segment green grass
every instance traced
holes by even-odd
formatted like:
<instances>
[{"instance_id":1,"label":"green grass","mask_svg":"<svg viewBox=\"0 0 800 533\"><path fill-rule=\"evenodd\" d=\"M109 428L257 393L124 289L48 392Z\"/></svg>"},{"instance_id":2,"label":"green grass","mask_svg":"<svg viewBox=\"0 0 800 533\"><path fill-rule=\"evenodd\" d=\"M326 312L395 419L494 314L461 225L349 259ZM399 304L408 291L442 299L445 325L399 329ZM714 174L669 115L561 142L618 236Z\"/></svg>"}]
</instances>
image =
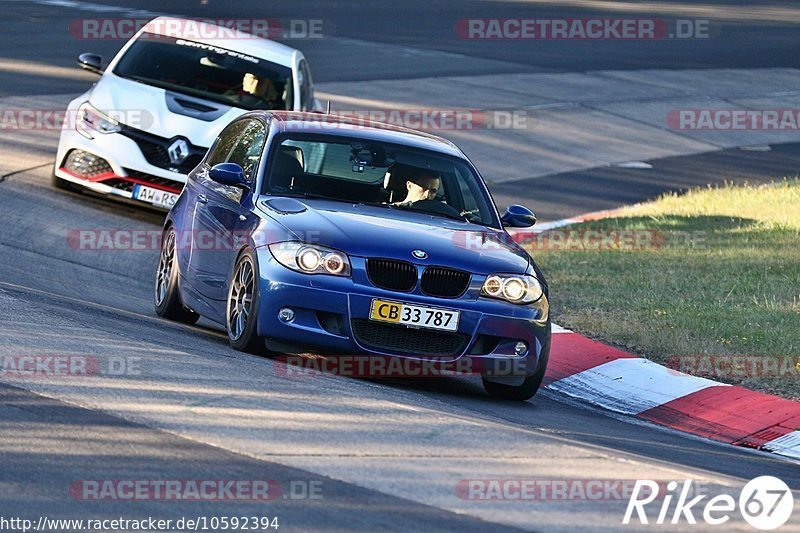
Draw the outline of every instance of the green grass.
<instances>
[{"instance_id":1,"label":"green grass","mask_svg":"<svg viewBox=\"0 0 800 533\"><path fill-rule=\"evenodd\" d=\"M727 356L792 357L796 361L800 353L800 181L795 179L768 186L721 187L696 190L684 195L670 194L657 200L623 209L615 217L563 228L570 231L597 230L612 232L623 230L654 231L656 247L599 250L580 249L535 245L530 250L544 272L551 287L552 316L557 323L593 338L612 344L664 364L672 356L699 355ZM747 370L736 375L710 373L712 378L800 400L800 366L777 377Z\"/></svg>"}]
</instances>

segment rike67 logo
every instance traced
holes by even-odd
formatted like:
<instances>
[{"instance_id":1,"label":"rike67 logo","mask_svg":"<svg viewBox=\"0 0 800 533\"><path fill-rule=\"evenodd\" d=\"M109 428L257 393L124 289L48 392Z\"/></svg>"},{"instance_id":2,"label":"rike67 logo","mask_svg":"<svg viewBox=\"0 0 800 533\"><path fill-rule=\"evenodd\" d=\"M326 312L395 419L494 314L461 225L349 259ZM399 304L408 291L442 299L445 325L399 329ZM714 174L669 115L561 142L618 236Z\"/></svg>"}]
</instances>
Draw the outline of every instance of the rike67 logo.
<instances>
[{"instance_id":1,"label":"rike67 logo","mask_svg":"<svg viewBox=\"0 0 800 533\"><path fill-rule=\"evenodd\" d=\"M627 525L637 518L640 524L649 524L652 519L655 524L697 524L699 518L708 526L723 526L738 512L749 525L758 530L773 530L784 525L790 518L793 510L794 498L790 488L780 479L770 476L760 476L748 482L741 491L737 499L728 494L719 494L707 500L708 495L702 494L689 499L692 492L692 480L686 480L680 488L678 482L672 481L666 485L666 494L659 494L660 485L652 480L637 480L630 498L622 523ZM648 515L647 505L657 501L656 505L652 506ZM651 515L655 508L659 510L657 516ZM672 509L672 501L676 503Z\"/></svg>"}]
</instances>

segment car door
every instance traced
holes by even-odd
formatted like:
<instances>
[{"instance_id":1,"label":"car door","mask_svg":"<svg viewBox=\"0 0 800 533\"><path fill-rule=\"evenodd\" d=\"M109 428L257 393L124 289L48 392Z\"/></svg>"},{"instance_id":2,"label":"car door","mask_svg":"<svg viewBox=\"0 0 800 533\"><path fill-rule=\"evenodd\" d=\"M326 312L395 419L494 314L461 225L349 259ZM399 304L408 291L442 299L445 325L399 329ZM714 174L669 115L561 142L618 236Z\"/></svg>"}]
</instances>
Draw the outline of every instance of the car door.
<instances>
[{"instance_id":1,"label":"car door","mask_svg":"<svg viewBox=\"0 0 800 533\"><path fill-rule=\"evenodd\" d=\"M252 223L255 217L241 203L243 195L249 193L240 188L224 185L213 181L209 176L209 169L220 162L235 162L242 166L250 183L254 182L258 156L263 148L267 132L264 125L259 119L244 119L229 125L220 135L202 171L197 176L197 192L192 224L192 251L189 263L189 277L194 280L194 288L207 298L221 301L227 298L227 283L233 257L238 249L237 245L248 221Z\"/></svg>"},{"instance_id":2,"label":"car door","mask_svg":"<svg viewBox=\"0 0 800 533\"><path fill-rule=\"evenodd\" d=\"M253 210L253 198L259 194L253 189L256 185L256 176L267 136L267 129L262 121L254 119L249 121L247 125L231 151L227 162L235 163L241 166L250 189L246 190L239 188L220 186L227 189L220 202L213 207L211 214L219 221L226 220L226 226L231 230L233 246L226 249L228 256L224 259L223 272L223 292L226 298L229 289L230 275L233 270L234 264L240 250L247 242L247 238L256 228L260 220Z\"/></svg>"}]
</instances>

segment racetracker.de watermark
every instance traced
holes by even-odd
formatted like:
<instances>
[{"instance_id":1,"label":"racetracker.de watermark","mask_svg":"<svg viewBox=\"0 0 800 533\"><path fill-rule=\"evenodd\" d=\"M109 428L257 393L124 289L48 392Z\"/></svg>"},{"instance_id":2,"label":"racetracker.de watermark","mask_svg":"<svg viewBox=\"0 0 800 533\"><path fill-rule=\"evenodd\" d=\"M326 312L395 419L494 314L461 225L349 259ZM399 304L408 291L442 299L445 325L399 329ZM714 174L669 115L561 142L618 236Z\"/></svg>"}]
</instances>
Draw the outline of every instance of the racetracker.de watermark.
<instances>
[{"instance_id":1,"label":"racetracker.de watermark","mask_svg":"<svg viewBox=\"0 0 800 533\"><path fill-rule=\"evenodd\" d=\"M459 39L474 40L624 40L705 39L710 37L709 21L705 19L679 19L673 20L654 18L620 18L599 17L595 18L482 18L460 19L455 24L454 30Z\"/></svg>"},{"instance_id":2,"label":"racetracker.de watermark","mask_svg":"<svg viewBox=\"0 0 800 533\"><path fill-rule=\"evenodd\" d=\"M678 355L667 358L666 367L687 374L710 377L723 378L800 378L800 355L795 356L781 355Z\"/></svg>"},{"instance_id":3,"label":"racetracker.de watermark","mask_svg":"<svg viewBox=\"0 0 800 533\"><path fill-rule=\"evenodd\" d=\"M399 356L395 357L370 355L283 355L276 358L286 364L274 366L275 374L281 377L294 378L310 378L325 375L354 378L372 378L376 379L389 378L438 378L452 376L477 376L510 377L524 376L534 371L536 362L530 363L526 359L512 358L515 341L505 346L499 344L495 349L506 355L509 359L497 358L488 359L464 357L451 361L442 361L430 359L417 359L418 355Z\"/></svg>"},{"instance_id":4,"label":"racetracker.de watermark","mask_svg":"<svg viewBox=\"0 0 800 533\"><path fill-rule=\"evenodd\" d=\"M162 246L164 231L155 229L97 228L99 229L69 229L66 238L68 248L79 251L114 251L137 252L160 250ZM173 230L175 235L174 243L176 250L189 250L205 252L223 252L238 251L252 239L257 242L272 242L288 239L287 233L268 230L245 231L203 230ZM305 232L294 232L292 238L310 244L321 242L321 232L317 230L310 230Z\"/></svg>"},{"instance_id":5,"label":"racetracker.de watermark","mask_svg":"<svg viewBox=\"0 0 800 533\"><path fill-rule=\"evenodd\" d=\"M94 112L81 109L40 109L6 108L0 110L0 130L30 130L57 131L63 128L72 129L82 129L88 121L93 124L98 118L94 116ZM116 109L114 110L104 110L101 119L106 120L110 119L117 124L122 124L139 129L149 129L154 122L154 117L151 111L143 109Z\"/></svg>"},{"instance_id":6,"label":"racetracker.de watermark","mask_svg":"<svg viewBox=\"0 0 800 533\"><path fill-rule=\"evenodd\" d=\"M74 481L68 485L68 492L73 499L81 501L197 501L202 502L227 501L266 502L279 499L288 500L323 500L323 480L291 480L283 482L266 479L84 479Z\"/></svg>"},{"instance_id":7,"label":"racetracker.de watermark","mask_svg":"<svg viewBox=\"0 0 800 533\"><path fill-rule=\"evenodd\" d=\"M775 109L694 109L673 109L667 114L666 123L669 128L675 130L706 131L795 131L800 130L800 109L791 108Z\"/></svg>"},{"instance_id":8,"label":"racetracker.de watermark","mask_svg":"<svg viewBox=\"0 0 800 533\"><path fill-rule=\"evenodd\" d=\"M539 233L531 232L517 232L512 238L520 245L529 250L538 251L550 250L555 251L641 251L658 250L664 247L665 237L661 231L652 229L600 229L596 230L588 229L555 229Z\"/></svg>"},{"instance_id":9,"label":"racetracker.de watermark","mask_svg":"<svg viewBox=\"0 0 800 533\"><path fill-rule=\"evenodd\" d=\"M61 378L142 376L144 372L144 365L141 357L127 356L64 355L50 354L30 355L0 355L0 376L11 378Z\"/></svg>"},{"instance_id":10,"label":"racetracker.de watermark","mask_svg":"<svg viewBox=\"0 0 800 533\"><path fill-rule=\"evenodd\" d=\"M615 251L634 252L656 251L666 248L688 247L701 248L706 245L706 232L671 231L665 232L655 229L581 229L561 228L541 232L527 231L516 231L507 236L503 234L488 236L480 232L457 232L452 239L454 246L486 253L494 251L501 252L508 249L512 242L530 251L538 251L611 252Z\"/></svg>"},{"instance_id":11,"label":"racetracker.de watermark","mask_svg":"<svg viewBox=\"0 0 800 533\"><path fill-rule=\"evenodd\" d=\"M633 494L639 480L633 479L563 479L541 478L495 478L491 479L462 479L456 484L455 492L458 497L465 500L486 502L513 501L600 501L629 500ZM665 489L670 481L656 481L656 488L648 487L648 495L660 489ZM695 494L709 492L706 484L694 484Z\"/></svg>"},{"instance_id":12,"label":"racetracker.de watermark","mask_svg":"<svg viewBox=\"0 0 800 533\"><path fill-rule=\"evenodd\" d=\"M526 130L533 127L533 119L526 110L503 110L451 109L358 109L348 110L344 109L334 110L327 114L320 113L311 115L288 113L286 128L291 130L320 129L354 129L371 127L373 122L377 122L410 129L431 131L514 130Z\"/></svg>"},{"instance_id":13,"label":"racetracker.de watermark","mask_svg":"<svg viewBox=\"0 0 800 533\"><path fill-rule=\"evenodd\" d=\"M184 19L166 18L153 20L146 18L79 18L69 22L69 33L73 38L83 40L128 40L137 34L142 29L150 33L167 37L194 40L311 39L319 39L333 32L332 24L321 19L239 18L196 18Z\"/></svg>"}]
</instances>

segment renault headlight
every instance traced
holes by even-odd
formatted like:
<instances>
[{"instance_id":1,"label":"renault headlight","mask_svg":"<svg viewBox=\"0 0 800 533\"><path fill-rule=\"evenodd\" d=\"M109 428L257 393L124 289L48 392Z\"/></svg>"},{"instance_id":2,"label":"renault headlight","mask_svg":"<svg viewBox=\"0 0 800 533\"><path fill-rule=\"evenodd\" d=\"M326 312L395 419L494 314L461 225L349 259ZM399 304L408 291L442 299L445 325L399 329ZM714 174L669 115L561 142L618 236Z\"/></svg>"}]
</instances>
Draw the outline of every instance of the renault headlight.
<instances>
[{"instance_id":1,"label":"renault headlight","mask_svg":"<svg viewBox=\"0 0 800 533\"><path fill-rule=\"evenodd\" d=\"M76 129L83 135L91 139L93 133L107 134L121 132L121 126L118 121L94 108L89 102L84 102L78 109L76 119Z\"/></svg>"}]
</instances>

